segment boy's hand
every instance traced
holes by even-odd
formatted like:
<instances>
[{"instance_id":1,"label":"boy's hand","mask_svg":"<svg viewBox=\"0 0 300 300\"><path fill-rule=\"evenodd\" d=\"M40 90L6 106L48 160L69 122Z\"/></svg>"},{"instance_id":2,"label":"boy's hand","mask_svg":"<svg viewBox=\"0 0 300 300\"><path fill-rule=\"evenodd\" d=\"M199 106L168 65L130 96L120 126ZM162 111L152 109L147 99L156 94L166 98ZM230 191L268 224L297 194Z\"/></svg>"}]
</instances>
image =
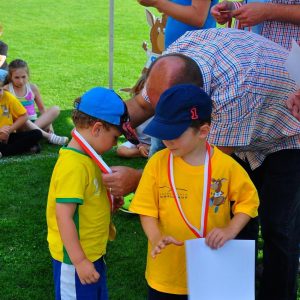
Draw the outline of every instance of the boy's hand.
<instances>
[{"instance_id":1,"label":"boy's hand","mask_svg":"<svg viewBox=\"0 0 300 300\"><path fill-rule=\"evenodd\" d=\"M213 249L217 249L221 247L225 244L225 242L234 238L235 238L236 234L229 228L227 227L225 228L215 228L208 233L205 240L207 245L211 248Z\"/></svg>"},{"instance_id":2,"label":"boy's hand","mask_svg":"<svg viewBox=\"0 0 300 300\"><path fill-rule=\"evenodd\" d=\"M4 125L6 126L1 127L0 130L0 141L5 142L7 142L10 134L10 126Z\"/></svg>"},{"instance_id":3,"label":"boy's hand","mask_svg":"<svg viewBox=\"0 0 300 300\"><path fill-rule=\"evenodd\" d=\"M149 153L149 145L143 144L139 144L137 147L140 153L143 157L147 158Z\"/></svg>"},{"instance_id":4,"label":"boy's hand","mask_svg":"<svg viewBox=\"0 0 300 300\"><path fill-rule=\"evenodd\" d=\"M75 267L81 283L84 284L89 284L94 283L98 281L100 277L100 275L96 270L93 263L86 258L82 260L82 261L75 265Z\"/></svg>"},{"instance_id":5,"label":"boy's hand","mask_svg":"<svg viewBox=\"0 0 300 300\"><path fill-rule=\"evenodd\" d=\"M178 246L180 246L184 245L184 243L180 241L177 241L174 237L170 236L163 236L153 248L151 252L151 255L154 259L158 253L159 255L163 249L167 246L171 244Z\"/></svg>"}]
</instances>

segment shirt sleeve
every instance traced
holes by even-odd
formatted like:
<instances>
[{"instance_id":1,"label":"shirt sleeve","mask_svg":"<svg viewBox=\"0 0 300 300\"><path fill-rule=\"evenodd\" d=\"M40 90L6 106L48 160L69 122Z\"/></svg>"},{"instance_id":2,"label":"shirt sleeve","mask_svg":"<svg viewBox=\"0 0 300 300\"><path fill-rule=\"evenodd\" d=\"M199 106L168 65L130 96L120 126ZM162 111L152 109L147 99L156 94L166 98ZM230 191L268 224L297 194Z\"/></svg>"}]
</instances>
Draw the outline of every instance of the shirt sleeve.
<instances>
[{"instance_id":1,"label":"shirt sleeve","mask_svg":"<svg viewBox=\"0 0 300 300\"><path fill-rule=\"evenodd\" d=\"M57 203L74 203L83 204L84 202L85 191L88 184L88 176L84 169L80 165L75 163L71 168L69 164L67 169L65 168L63 162L60 166L61 171L57 170L59 175L56 177L55 186L55 197Z\"/></svg>"}]
</instances>

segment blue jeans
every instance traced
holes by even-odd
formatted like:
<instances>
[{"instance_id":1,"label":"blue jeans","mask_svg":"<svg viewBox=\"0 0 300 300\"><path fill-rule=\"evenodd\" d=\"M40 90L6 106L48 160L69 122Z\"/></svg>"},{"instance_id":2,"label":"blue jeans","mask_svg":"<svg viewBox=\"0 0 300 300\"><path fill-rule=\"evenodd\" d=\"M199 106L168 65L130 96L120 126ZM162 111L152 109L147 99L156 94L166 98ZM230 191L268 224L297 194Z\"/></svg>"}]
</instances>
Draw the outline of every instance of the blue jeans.
<instances>
[{"instance_id":1,"label":"blue jeans","mask_svg":"<svg viewBox=\"0 0 300 300\"><path fill-rule=\"evenodd\" d=\"M159 139L152 137L151 138L151 143L148 157L150 158L152 156L158 151L164 149L165 147L165 146L160 139Z\"/></svg>"},{"instance_id":2,"label":"blue jeans","mask_svg":"<svg viewBox=\"0 0 300 300\"><path fill-rule=\"evenodd\" d=\"M7 78L8 71L1 69L0 70L0 81L5 82L6 76Z\"/></svg>"},{"instance_id":3,"label":"blue jeans","mask_svg":"<svg viewBox=\"0 0 300 300\"><path fill-rule=\"evenodd\" d=\"M267 157L261 166L253 171L248 168L246 168L258 191L260 199L259 216L261 227L262 236L264 240L263 253L263 271L259 294L259 300L297 300L297 276L299 260L300 224L300 150L295 150L289 149L276 152L267 156Z\"/></svg>"}]
</instances>

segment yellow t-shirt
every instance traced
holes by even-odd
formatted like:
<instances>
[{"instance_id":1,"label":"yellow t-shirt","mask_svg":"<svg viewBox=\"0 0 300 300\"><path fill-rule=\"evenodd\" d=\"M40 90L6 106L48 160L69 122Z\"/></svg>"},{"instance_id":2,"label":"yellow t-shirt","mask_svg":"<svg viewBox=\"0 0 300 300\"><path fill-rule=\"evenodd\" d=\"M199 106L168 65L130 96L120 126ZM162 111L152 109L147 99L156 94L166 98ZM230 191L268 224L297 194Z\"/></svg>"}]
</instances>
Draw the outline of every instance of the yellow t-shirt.
<instances>
[{"instance_id":1,"label":"yellow t-shirt","mask_svg":"<svg viewBox=\"0 0 300 300\"><path fill-rule=\"evenodd\" d=\"M4 90L2 98L0 100L0 128L6 125L11 126L14 122L17 119L21 116L25 114L26 114L26 110L15 96Z\"/></svg>"},{"instance_id":2,"label":"yellow t-shirt","mask_svg":"<svg viewBox=\"0 0 300 300\"><path fill-rule=\"evenodd\" d=\"M74 203L78 204L74 217L74 221L76 226L80 242L84 252L88 259L94 262L106 253L106 247L108 238L110 218L110 206L106 190L102 182L100 169L90 157L72 148L62 148L59 153L59 157L54 168L49 188L47 208L48 241L51 254L53 258L59 261L71 264L70 259L62 242L60 234L58 229L55 210L57 203Z\"/></svg>"},{"instance_id":3,"label":"yellow t-shirt","mask_svg":"<svg viewBox=\"0 0 300 300\"><path fill-rule=\"evenodd\" d=\"M230 214L232 209L233 214L241 212L253 217L257 216L257 210L259 203L257 192L248 175L240 165L229 156L221 152L218 148L214 147L214 152L211 160L212 170L210 201L207 224L207 232L216 227L223 227L227 225L231 218ZM168 160L169 150L165 149L155 154L146 165L141 180L130 207L130 211L140 214L157 218L161 232L165 235L170 235L181 241L196 238L187 226L180 215L171 191L168 179ZM168 245L154 260L150 255L151 246L148 241L148 251L146 273L147 282L152 288L162 292L174 294L187 294L185 246ZM198 228L200 227L204 170L204 166L191 166L178 157L174 157L174 179L177 192L184 212L189 222Z\"/></svg>"}]
</instances>

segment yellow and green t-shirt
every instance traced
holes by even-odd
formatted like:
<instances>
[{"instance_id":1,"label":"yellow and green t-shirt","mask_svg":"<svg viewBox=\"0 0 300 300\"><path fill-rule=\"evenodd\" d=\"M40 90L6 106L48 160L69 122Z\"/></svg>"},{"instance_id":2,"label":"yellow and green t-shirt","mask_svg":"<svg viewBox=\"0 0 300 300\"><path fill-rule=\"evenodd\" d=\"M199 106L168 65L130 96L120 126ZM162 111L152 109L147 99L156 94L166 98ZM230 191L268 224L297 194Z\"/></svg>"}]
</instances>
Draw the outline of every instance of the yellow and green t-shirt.
<instances>
[{"instance_id":1,"label":"yellow and green t-shirt","mask_svg":"<svg viewBox=\"0 0 300 300\"><path fill-rule=\"evenodd\" d=\"M0 100L0 128L7 125L7 126L11 126L14 122L17 119L21 116L25 114L26 114L26 110L15 96L4 90L2 98Z\"/></svg>"},{"instance_id":2,"label":"yellow and green t-shirt","mask_svg":"<svg viewBox=\"0 0 300 300\"><path fill-rule=\"evenodd\" d=\"M56 215L56 203L77 203L77 208L73 218L76 226L80 243L87 258L93 262L105 254L109 231L110 215L110 206L106 190L102 182L101 171L94 161L87 155L72 148L62 148L59 153L59 157L54 169L51 180L49 190L47 208L48 241L50 252L53 258L64 263L72 264L61 239L57 224Z\"/></svg>"},{"instance_id":3,"label":"yellow and green t-shirt","mask_svg":"<svg viewBox=\"0 0 300 300\"><path fill-rule=\"evenodd\" d=\"M248 175L240 165L229 156L221 152L218 148L214 147L214 151L211 162L212 170L210 201L207 223L207 232L216 227L225 227L230 222L231 214L244 213L252 217L256 217L259 203L257 192ZM146 165L139 185L129 210L136 213L157 218L160 229L163 235L170 235L181 241L196 238L187 226L181 217L172 194L168 179L168 160L169 150L165 149L155 154ZM168 245L154 260L150 254L152 246L148 242L148 251L146 273L147 282L153 288L162 292L174 294L187 294L185 246ZM200 226L203 186L204 166L191 166L179 157L174 157L174 177L176 189L184 212L190 223L199 228Z\"/></svg>"}]
</instances>

